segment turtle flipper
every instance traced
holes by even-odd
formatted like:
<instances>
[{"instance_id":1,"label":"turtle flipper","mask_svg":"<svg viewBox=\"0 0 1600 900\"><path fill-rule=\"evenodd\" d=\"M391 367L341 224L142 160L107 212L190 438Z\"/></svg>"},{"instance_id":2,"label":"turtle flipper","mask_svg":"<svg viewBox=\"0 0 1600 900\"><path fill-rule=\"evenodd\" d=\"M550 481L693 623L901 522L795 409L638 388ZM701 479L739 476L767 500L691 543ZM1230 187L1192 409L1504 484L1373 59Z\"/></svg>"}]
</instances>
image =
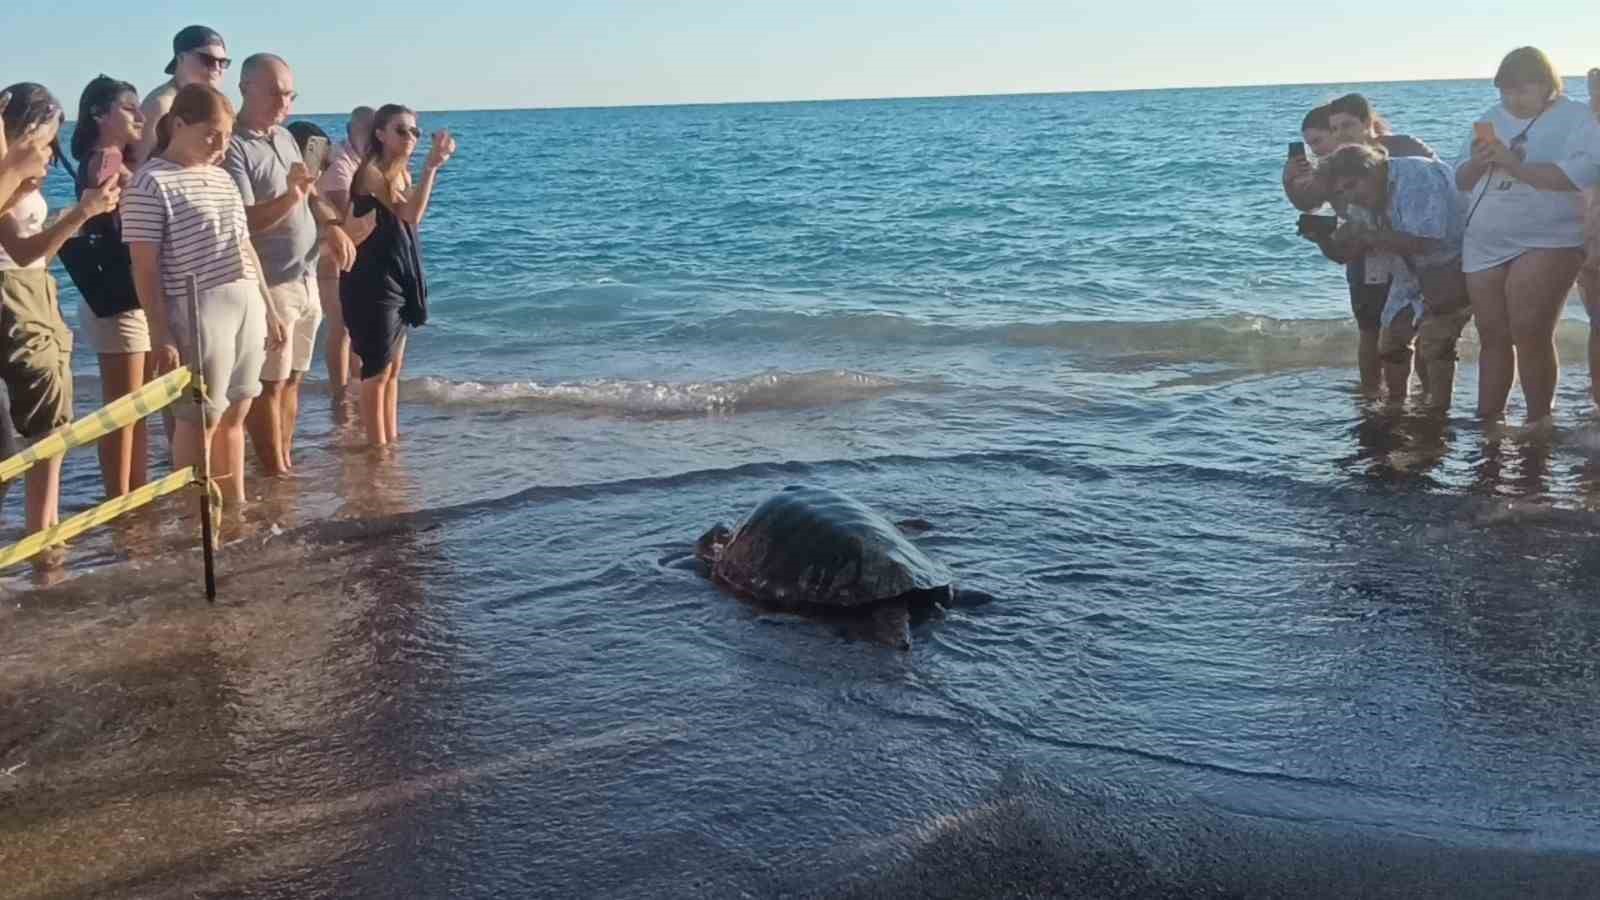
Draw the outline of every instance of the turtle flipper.
<instances>
[{"instance_id":1,"label":"turtle flipper","mask_svg":"<svg viewBox=\"0 0 1600 900\"><path fill-rule=\"evenodd\" d=\"M994 601L996 597L984 591L958 588L951 590L950 607L972 608L985 605Z\"/></svg>"},{"instance_id":2,"label":"turtle flipper","mask_svg":"<svg viewBox=\"0 0 1600 900\"><path fill-rule=\"evenodd\" d=\"M910 518L900 520L894 523L897 529L904 535L908 537L916 537L933 530L933 524L927 520L919 518Z\"/></svg>"},{"instance_id":3,"label":"turtle flipper","mask_svg":"<svg viewBox=\"0 0 1600 900\"><path fill-rule=\"evenodd\" d=\"M885 645L901 651L908 651L912 648L910 612L905 602L899 598L879 604L873 609L872 618L874 639Z\"/></svg>"}]
</instances>

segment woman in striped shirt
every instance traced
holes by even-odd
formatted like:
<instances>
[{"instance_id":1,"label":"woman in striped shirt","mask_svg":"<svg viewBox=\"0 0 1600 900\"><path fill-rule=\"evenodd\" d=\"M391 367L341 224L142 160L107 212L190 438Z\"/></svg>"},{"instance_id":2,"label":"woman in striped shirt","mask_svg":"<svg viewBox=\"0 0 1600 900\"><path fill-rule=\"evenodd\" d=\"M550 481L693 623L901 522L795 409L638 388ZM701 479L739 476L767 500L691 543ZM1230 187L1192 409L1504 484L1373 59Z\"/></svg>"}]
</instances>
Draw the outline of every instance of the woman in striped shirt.
<instances>
[{"instance_id":1,"label":"woman in striped shirt","mask_svg":"<svg viewBox=\"0 0 1600 900\"><path fill-rule=\"evenodd\" d=\"M123 237L130 247L136 291L149 323L156 371L164 373L180 366L180 356L199 363L206 385L205 414L185 403L176 408L175 462L179 467L195 464L209 451L215 478L235 504L244 502L244 420L252 401L261 391L260 374L269 342L280 345L285 338L283 326L270 311L249 234L243 203L231 178L218 165L228 147L235 110L223 95L207 85L188 85L179 91L168 114L159 122L156 154L140 169L122 201ZM192 281L198 296L198 322L193 321L187 285Z\"/></svg>"}]
</instances>

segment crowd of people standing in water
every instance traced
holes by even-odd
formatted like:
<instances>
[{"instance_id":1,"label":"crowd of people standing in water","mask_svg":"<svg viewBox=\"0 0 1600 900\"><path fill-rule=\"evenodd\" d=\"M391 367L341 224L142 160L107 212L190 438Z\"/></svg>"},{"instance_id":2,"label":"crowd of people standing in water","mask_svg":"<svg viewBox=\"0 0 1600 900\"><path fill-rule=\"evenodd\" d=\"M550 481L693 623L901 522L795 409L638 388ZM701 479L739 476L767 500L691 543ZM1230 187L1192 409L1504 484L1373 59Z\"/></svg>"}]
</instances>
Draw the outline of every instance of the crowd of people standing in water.
<instances>
[{"instance_id":1,"label":"crowd of people standing in water","mask_svg":"<svg viewBox=\"0 0 1600 900\"><path fill-rule=\"evenodd\" d=\"M310 367L320 326L328 320L327 360L335 404L343 404L354 372L361 422L371 445L384 446L398 439L398 389L408 330L427 321L427 289L417 237L439 174L457 146L448 131L435 132L418 177L411 166L422 135L415 111L397 104L354 110L343 142L334 147L315 124L285 123L297 96L293 72L283 58L266 52L249 56L239 67L240 108L219 91L232 64L221 34L193 25L175 35L167 81L141 100L133 84L101 74L82 91L67 160L59 139L67 113L49 89L29 81L0 91L0 367L11 424L23 442L34 443L71 422L74 405L70 361L75 337L62 316L49 261L57 255L84 299L78 325L98 356L107 403L184 364L199 367L207 389L203 405L176 405L169 425L174 466L188 466L207 454L225 497L243 502L247 433L264 474L279 475L291 470L301 382ZM102 439L99 450L106 495L116 498L148 481L148 439L142 422ZM30 534L58 524L60 457L30 468L25 484L26 527ZM76 204L53 217L41 189L52 166L75 178Z\"/></svg>"},{"instance_id":2,"label":"crowd of people standing in water","mask_svg":"<svg viewBox=\"0 0 1600 900\"><path fill-rule=\"evenodd\" d=\"M1543 51L1525 46L1505 56L1493 80L1501 99L1478 119L1452 164L1421 140L1394 132L1361 94L1346 95L1307 113L1302 124L1303 141L1292 145L1282 178L1286 195L1303 213L1300 233L1346 270L1352 310L1360 331L1359 363L1364 391L1396 401L1407 399L1414 372L1426 407L1448 411L1453 397L1458 341L1468 321L1474 322L1480 343L1478 415L1488 422L1503 420L1514 381L1520 381L1528 425L1541 426L1550 421L1559 372L1554 333L1574 284L1579 285L1590 320L1589 357L1592 399L1600 407L1600 69L1589 72L1589 104L1569 99L1557 69ZM1330 205L1336 216L1310 215Z\"/></svg>"}]
</instances>

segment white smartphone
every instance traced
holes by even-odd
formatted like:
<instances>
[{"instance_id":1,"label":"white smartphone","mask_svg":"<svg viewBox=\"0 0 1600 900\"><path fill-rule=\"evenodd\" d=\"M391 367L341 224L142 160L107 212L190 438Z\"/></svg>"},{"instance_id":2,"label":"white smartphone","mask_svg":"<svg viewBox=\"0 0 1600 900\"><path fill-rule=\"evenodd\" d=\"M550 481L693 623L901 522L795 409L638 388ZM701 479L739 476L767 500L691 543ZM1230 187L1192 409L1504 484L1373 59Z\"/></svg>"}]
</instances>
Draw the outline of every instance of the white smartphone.
<instances>
[{"instance_id":1,"label":"white smartphone","mask_svg":"<svg viewBox=\"0 0 1600 900\"><path fill-rule=\"evenodd\" d=\"M304 162L310 174L316 177L321 175L326 165L329 146L328 138L318 135L312 135L307 140L303 154Z\"/></svg>"}]
</instances>

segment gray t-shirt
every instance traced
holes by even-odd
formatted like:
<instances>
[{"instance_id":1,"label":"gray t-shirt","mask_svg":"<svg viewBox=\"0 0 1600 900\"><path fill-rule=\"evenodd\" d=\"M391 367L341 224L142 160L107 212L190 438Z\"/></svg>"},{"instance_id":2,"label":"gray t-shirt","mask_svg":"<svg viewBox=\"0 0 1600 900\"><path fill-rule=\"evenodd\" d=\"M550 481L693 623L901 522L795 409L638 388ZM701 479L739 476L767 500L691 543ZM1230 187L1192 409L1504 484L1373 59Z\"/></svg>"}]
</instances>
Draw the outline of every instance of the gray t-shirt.
<instances>
[{"instance_id":1,"label":"gray t-shirt","mask_svg":"<svg viewBox=\"0 0 1600 900\"><path fill-rule=\"evenodd\" d=\"M224 167L236 184L246 207L267 203L288 193L287 177L291 165L304 162L292 135L282 126L274 126L266 132L237 131L231 139ZM317 225L308 203L301 203L282 221L268 231L252 234L252 241L261 260L268 286L284 284L315 273L320 249Z\"/></svg>"}]
</instances>

